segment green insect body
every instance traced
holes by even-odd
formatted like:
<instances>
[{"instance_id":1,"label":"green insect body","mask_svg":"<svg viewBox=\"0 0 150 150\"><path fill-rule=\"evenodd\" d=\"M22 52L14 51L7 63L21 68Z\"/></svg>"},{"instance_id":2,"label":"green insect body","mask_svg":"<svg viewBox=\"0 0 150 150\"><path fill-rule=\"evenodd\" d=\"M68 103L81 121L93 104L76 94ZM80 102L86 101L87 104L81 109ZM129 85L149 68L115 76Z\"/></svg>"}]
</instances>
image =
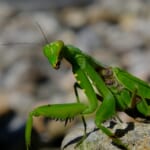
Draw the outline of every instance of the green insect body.
<instances>
[{"instance_id":1,"label":"green insect body","mask_svg":"<svg viewBox=\"0 0 150 150\"><path fill-rule=\"evenodd\" d=\"M149 104L150 98L150 86L145 82L141 80L118 68L112 67L108 67L98 62L91 57L85 54L79 49L75 47L70 45L66 45L61 41L57 41L47 44L44 48L44 55L48 58L49 62L53 68L58 69L60 66L61 61L64 57L72 66L72 70L76 78L76 82L74 87L77 100L77 103L44 105L34 109L30 114L26 126L26 144L28 149L30 145L31 132L32 126L33 116L44 116L49 117L53 119L60 120L64 120L67 124L67 121L72 119L77 116L82 116L85 127L84 115L90 114L96 111L95 119L95 123L97 127L110 137L111 137L113 142L117 145L125 149L128 149L126 145L122 143L122 141L118 138L107 128L102 125L104 121L109 119L115 115L117 111L125 111L125 113L129 109L135 111L135 110L141 114L146 117L150 117L150 108ZM81 102L78 95L77 88L83 89L89 103L85 104ZM99 102L98 97L102 97L101 102ZM82 140L78 143L81 143L85 138L85 134ZM98 93L95 92L94 88L97 88Z\"/></svg>"},{"instance_id":2,"label":"green insect body","mask_svg":"<svg viewBox=\"0 0 150 150\"><path fill-rule=\"evenodd\" d=\"M149 89L150 91L150 85L134 76L124 71L119 68L113 68L113 72L115 73L115 76L120 83L128 90L128 93L131 92L136 96L132 99L131 97L131 103L132 105L129 107L136 107L140 113L144 115L145 116L150 116L150 104L149 106L150 100L150 94ZM138 100L138 101L136 101L136 97ZM137 104L132 104L134 103L132 102L136 103ZM138 97L139 99L140 97L140 102L139 100Z\"/></svg>"}]
</instances>

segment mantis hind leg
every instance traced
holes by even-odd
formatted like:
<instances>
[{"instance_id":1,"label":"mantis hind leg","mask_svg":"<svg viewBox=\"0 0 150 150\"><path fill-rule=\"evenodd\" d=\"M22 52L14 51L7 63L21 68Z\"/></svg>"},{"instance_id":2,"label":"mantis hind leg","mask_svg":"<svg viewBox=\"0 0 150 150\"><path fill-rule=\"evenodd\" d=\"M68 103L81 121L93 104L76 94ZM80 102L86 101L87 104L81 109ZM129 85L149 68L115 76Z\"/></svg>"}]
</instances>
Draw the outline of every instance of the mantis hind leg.
<instances>
[{"instance_id":1,"label":"mantis hind leg","mask_svg":"<svg viewBox=\"0 0 150 150\"><path fill-rule=\"evenodd\" d=\"M102 130L101 131L111 138L113 143L117 146L121 148L121 149L128 150L127 146L124 144L122 142L119 138L107 128L101 124L106 120L107 120L113 116L115 112L115 102L113 98L109 99L110 98L108 98L104 99L104 100L98 109L96 113L95 123L98 128Z\"/></svg>"},{"instance_id":2,"label":"mantis hind leg","mask_svg":"<svg viewBox=\"0 0 150 150\"><path fill-rule=\"evenodd\" d=\"M148 105L148 104L146 100L147 99L143 99L137 104L136 108L137 106L138 111L144 115L144 116L149 117L150 117L150 105Z\"/></svg>"},{"instance_id":3,"label":"mantis hind leg","mask_svg":"<svg viewBox=\"0 0 150 150\"><path fill-rule=\"evenodd\" d=\"M46 105L35 108L34 110L30 112L26 125L25 137L27 149L28 150L30 145L31 139L31 133L33 121L33 117L36 116L43 116L48 117L52 119L58 120L65 121L66 124L68 120L70 120L79 115L83 113L82 112L88 107L85 104L81 103L70 103L68 104L60 104Z\"/></svg>"},{"instance_id":4,"label":"mantis hind leg","mask_svg":"<svg viewBox=\"0 0 150 150\"><path fill-rule=\"evenodd\" d=\"M99 123L100 124L97 123L98 128L102 130L101 131L111 138L114 145L115 145L119 148L123 150L128 150L127 144L126 146L123 142L122 144L122 141L120 139L107 128L103 126L103 125Z\"/></svg>"}]
</instances>

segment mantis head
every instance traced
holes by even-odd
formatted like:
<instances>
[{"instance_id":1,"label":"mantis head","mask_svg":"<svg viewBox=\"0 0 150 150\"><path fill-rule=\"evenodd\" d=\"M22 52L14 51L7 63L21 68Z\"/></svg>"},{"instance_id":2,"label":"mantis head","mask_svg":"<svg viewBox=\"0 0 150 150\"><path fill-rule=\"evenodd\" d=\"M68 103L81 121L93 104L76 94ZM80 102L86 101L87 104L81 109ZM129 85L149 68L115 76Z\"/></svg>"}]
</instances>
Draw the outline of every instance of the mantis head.
<instances>
[{"instance_id":1,"label":"mantis head","mask_svg":"<svg viewBox=\"0 0 150 150\"><path fill-rule=\"evenodd\" d=\"M48 59L53 68L58 69L59 69L60 63L62 59L63 56L62 55L63 53L62 52L64 45L65 44L61 41L57 41L53 42L44 46L43 50L44 54Z\"/></svg>"}]
</instances>

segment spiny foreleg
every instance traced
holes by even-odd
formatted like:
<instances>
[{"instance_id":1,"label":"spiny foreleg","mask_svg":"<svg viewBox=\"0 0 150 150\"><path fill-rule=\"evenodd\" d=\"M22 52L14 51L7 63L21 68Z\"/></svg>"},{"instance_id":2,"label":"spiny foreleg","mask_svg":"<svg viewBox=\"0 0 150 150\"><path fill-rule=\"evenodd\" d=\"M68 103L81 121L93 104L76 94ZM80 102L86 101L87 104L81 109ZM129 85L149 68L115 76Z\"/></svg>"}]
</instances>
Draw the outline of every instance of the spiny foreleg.
<instances>
[{"instance_id":1,"label":"spiny foreleg","mask_svg":"<svg viewBox=\"0 0 150 150\"><path fill-rule=\"evenodd\" d=\"M30 145L31 139L31 134L33 122L33 116L42 116L57 120L65 121L66 124L67 122L67 121L72 119L77 116L81 114L87 107L85 104L81 103L71 103L67 104L60 104L46 105L35 108L34 110L30 112L26 125L25 139L26 141L27 150L28 150Z\"/></svg>"}]
</instances>

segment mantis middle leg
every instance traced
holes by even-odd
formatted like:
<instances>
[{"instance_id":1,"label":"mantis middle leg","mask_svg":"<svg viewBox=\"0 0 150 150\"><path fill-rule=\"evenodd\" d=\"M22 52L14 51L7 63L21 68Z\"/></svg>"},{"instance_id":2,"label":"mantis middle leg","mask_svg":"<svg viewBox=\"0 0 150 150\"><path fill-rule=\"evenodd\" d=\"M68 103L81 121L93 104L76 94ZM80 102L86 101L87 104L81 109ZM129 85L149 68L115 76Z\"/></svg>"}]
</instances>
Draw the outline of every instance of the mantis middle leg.
<instances>
[{"instance_id":1,"label":"mantis middle leg","mask_svg":"<svg viewBox=\"0 0 150 150\"><path fill-rule=\"evenodd\" d=\"M128 150L127 145L126 145L123 143L122 143L120 139L116 137L116 135L109 130L109 129L102 125L102 124L105 120L109 119L111 114L109 114L109 110L111 109L111 105L109 105L107 104L111 101L109 99L105 99L98 109L96 113L95 123L99 129L111 138L114 144L122 149L127 150Z\"/></svg>"},{"instance_id":2,"label":"mantis middle leg","mask_svg":"<svg viewBox=\"0 0 150 150\"><path fill-rule=\"evenodd\" d=\"M77 88L80 88L81 90L81 88L77 82L74 84L74 90L77 101L77 102L81 103L80 102L79 96ZM83 114L81 117L83 122L84 128L84 133L86 136L86 131L87 127L86 122Z\"/></svg>"},{"instance_id":3,"label":"mantis middle leg","mask_svg":"<svg viewBox=\"0 0 150 150\"><path fill-rule=\"evenodd\" d=\"M150 104L149 106L146 100L147 99L142 98L142 100L138 103L136 107L137 107L138 111L145 115L146 117L150 116Z\"/></svg>"}]
</instances>

